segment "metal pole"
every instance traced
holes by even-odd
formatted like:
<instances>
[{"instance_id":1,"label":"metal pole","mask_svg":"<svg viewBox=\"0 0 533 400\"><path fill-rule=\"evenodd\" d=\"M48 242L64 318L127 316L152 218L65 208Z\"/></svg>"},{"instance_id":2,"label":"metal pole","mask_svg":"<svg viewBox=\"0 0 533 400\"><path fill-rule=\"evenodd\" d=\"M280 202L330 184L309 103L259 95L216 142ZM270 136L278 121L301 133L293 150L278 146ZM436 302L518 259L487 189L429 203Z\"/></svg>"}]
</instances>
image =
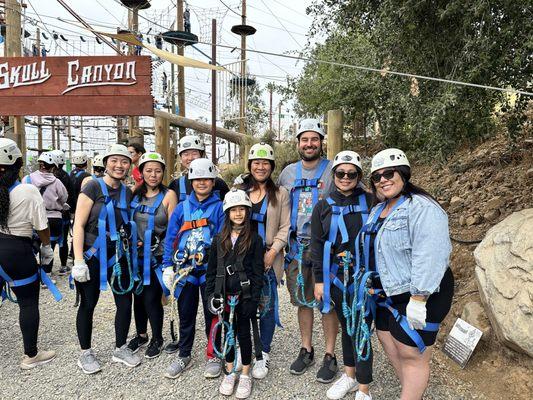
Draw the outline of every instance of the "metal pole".
<instances>
[{"instance_id":1,"label":"metal pole","mask_svg":"<svg viewBox=\"0 0 533 400\"><path fill-rule=\"evenodd\" d=\"M278 141L281 141L281 109L282 103L280 102L278 106Z\"/></svg>"},{"instance_id":2,"label":"metal pole","mask_svg":"<svg viewBox=\"0 0 533 400\"><path fill-rule=\"evenodd\" d=\"M42 117L38 115L37 120L38 127L37 130L37 148L42 149L42 133L43 135L42 126ZM36 45L38 53L38 57L41 57L41 33L40 28L36 28Z\"/></svg>"},{"instance_id":3,"label":"metal pole","mask_svg":"<svg viewBox=\"0 0 533 400\"><path fill-rule=\"evenodd\" d=\"M246 73L246 35L241 35L241 67L240 76L241 78L239 88L240 97L239 114L239 133L246 133L246 109L245 102L246 102L244 86L244 80ZM241 24L246 26L246 0L242 0L242 7Z\"/></svg>"},{"instance_id":4,"label":"metal pole","mask_svg":"<svg viewBox=\"0 0 533 400\"><path fill-rule=\"evenodd\" d=\"M272 133L273 129L273 88L274 87L270 86L269 91L270 92L269 99L269 106L270 104L269 113L269 129Z\"/></svg>"},{"instance_id":5,"label":"metal pole","mask_svg":"<svg viewBox=\"0 0 533 400\"><path fill-rule=\"evenodd\" d=\"M71 120L70 116L68 117L67 118L67 129L68 141L68 145L69 159L73 158L72 157L72 144L71 125Z\"/></svg>"},{"instance_id":6,"label":"metal pole","mask_svg":"<svg viewBox=\"0 0 533 400\"><path fill-rule=\"evenodd\" d=\"M211 114L212 122L211 136L212 144L212 161L215 165L217 161L216 152L216 139L217 105L217 71L212 69L212 86L211 90L212 108L212 116ZM212 19L212 57L211 64L216 65L217 46L216 43L217 39L216 35L217 23L216 19Z\"/></svg>"},{"instance_id":7,"label":"metal pole","mask_svg":"<svg viewBox=\"0 0 533 400\"><path fill-rule=\"evenodd\" d=\"M84 138L83 123L83 117L81 117L80 122L80 141L81 151L85 150L84 149L84 145L83 147L84 142Z\"/></svg>"},{"instance_id":8,"label":"metal pole","mask_svg":"<svg viewBox=\"0 0 533 400\"><path fill-rule=\"evenodd\" d=\"M52 119L51 134L52 138L52 148L55 149L56 149L56 145L55 141L56 136L55 131L55 118L54 116L51 117Z\"/></svg>"},{"instance_id":9,"label":"metal pole","mask_svg":"<svg viewBox=\"0 0 533 400\"><path fill-rule=\"evenodd\" d=\"M135 142L140 144L144 144L144 135L138 131L139 121L139 117L133 117L129 116L128 119L128 141ZM136 7L128 11L129 15L128 22L128 29L133 32L133 34L137 36L138 30L138 13L139 11L137 7ZM131 45L128 48L128 55L135 55L135 46Z\"/></svg>"},{"instance_id":10,"label":"metal pole","mask_svg":"<svg viewBox=\"0 0 533 400\"><path fill-rule=\"evenodd\" d=\"M179 111L178 115L185 117L185 81L184 66L178 66L178 105ZM177 31L184 31L184 19L183 0L177 0ZM180 126L179 131L179 136L180 138L186 135L186 129ZM177 51L178 55L184 56L184 46L178 46Z\"/></svg>"}]
</instances>

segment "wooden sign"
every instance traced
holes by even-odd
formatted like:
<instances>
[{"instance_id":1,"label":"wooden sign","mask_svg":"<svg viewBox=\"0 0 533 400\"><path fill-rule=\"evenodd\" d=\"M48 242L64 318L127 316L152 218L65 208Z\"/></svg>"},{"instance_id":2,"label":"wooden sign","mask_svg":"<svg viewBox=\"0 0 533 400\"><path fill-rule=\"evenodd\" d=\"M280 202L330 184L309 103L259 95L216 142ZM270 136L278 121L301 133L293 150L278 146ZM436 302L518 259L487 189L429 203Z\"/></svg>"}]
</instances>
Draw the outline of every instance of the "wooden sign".
<instances>
[{"instance_id":1,"label":"wooden sign","mask_svg":"<svg viewBox=\"0 0 533 400\"><path fill-rule=\"evenodd\" d=\"M0 58L0 115L21 116L19 115L37 116L153 116L153 98L151 94L151 56L89 56L87 57L18 57Z\"/></svg>"}]
</instances>

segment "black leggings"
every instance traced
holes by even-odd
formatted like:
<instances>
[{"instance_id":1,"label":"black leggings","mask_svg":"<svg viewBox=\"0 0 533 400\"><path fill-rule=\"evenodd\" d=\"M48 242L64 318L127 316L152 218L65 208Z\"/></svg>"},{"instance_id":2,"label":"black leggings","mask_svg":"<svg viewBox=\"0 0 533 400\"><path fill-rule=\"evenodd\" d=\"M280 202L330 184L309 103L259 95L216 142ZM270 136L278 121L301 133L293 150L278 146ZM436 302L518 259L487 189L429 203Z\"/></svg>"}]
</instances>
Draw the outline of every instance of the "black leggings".
<instances>
[{"instance_id":1,"label":"black leggings","mask_svg":"<svg viewBox=\"0 0 533 400\"><path fill-rule=\"evenodd\" d=\"M156 340L163 341L162 333L164 312L162 302L162 289L154 269L152 267L151 272L150 285L144 287L140 295L134 295L134 315L137 334L143 334L147 333L147 324L149 319L152 332L152 337ZM141 262L138 268L142 268Z\"/></svg>"},{"instance_id":2,"label":"black leggings","mask_svg":"<svg viewBox=\"0 0 533 400\"><path fill-rule=\"evenodd\" d=\"M7 275L13 280L25 279L33 275L38 272L38 266L33 253L31 239L9 235L0 234L0 264ZM38 305L39 305L39 289L40 291L39 279L34 282L27 285L12 288L18 302L19 308L19 323L23 338L24 350L24 354L30 357L34 357L37 353L37 345L40 317Z\"/></svg>"},{"instance_id":3,"label":"black leggings","mask_svg":"<svg viewBox=\"0 0 533 400\"><path fill-rule=\"evenodd\" d=\"M100 294L99 261L96 257L92 257L87 263L90 273L90 280L84 283L76 282L76 286L80 296L80 303L77 315L76 324L79 342L82 350L86 350L92 348L91 343L94 311L99 299ZM114 301L116 306L115 323L115 327L116 347L120 347L126 343L131 320L132 306L132 290L124 294L117 294L113 292ZM123 256L121 263L123 273L122 278L123 287L127 287L130 278L128 272L127 263ZM112 268L107 269L109 283L112 272ZM108 252L108 258L113 254Z\"/></svg>"},{"instance_id":4,"label":"black leggings","mask_svg":"<svg viewBox=\"0 0 533 400\"><path fill-rule=\"evenodd\" d=\"M236 306L233 326L240 348L242 363L244 365L250 365L252 357L252 331L250 318L242 317L241 306L240 303ZM226 362L234 362L235 357L235 353L232 347L226 356ZM224 312L224 318L227 322L229 319L229 312Z\"/></svg>"},{"instance_id":5,"label":"black leggings","mask_svg":"<svg viewBox=\"0 0 533 400\"><path fill-rule=\"evenodd\" d=\"M342 302L343 300L343 292L336 286L332 283L331 288L331 297L334 302L335 310L342 329L342 344L343 362L346 367L356 367L356 379L361 384L370 384L373 380L372 374L373 370L373 352L371 346L367 361L357 361L357 357L355 353L354 344L354 339L347 332L347 322L343 312ZM370 328L371 327L372 317L370 316L366 318L366 322ZM348 295L347 298L348 305L351 306L351 300L352 296ZM366 352L362 355L366 357Z\"/></svg>"},{"instance_id":6,"label":"black leggings","mask_svg":"<svg viewBox=\"0 0 533 400\"><path fill-rule=\"evenodd\" d=\"M62 221L62 225L63 241L62 245L59 249L59 254L61 265L62 266L66 266L68 257L69 249L68 243L69 235L70 218L68 217L64 217Z\"/></svg>"}]
</instances>

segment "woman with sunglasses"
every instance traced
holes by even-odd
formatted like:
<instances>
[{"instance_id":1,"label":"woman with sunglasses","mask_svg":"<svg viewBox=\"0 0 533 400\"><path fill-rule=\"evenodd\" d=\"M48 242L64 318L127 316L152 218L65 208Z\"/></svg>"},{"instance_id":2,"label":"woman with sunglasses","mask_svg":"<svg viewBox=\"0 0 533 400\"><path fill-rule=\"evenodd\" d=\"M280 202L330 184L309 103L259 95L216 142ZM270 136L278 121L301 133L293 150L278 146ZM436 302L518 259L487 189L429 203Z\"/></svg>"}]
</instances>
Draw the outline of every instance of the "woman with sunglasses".
<instances>
[{"instance_id":1,"label":"woman with sunglasses","mask_svg":"<svg viewBox=\"0 0 533 400\"><path fill-rule=\"evenodd\" d=\"M323 303L322 312L328 312L332 307L336 312L342 328L342 348L344 367L344 374L327 390L327 398L332 399L342 399L347 393L355 391L359 382L359 391L356 396L357 400L370 400L369 385L372 380L372 357L368 357L366 361L358 361L355 357L355 351L349 326L351 317L344 310L351 302L350 286L353 285L355 244L357 235L367 219L372 197L359 185L362 175L361 157L353 151L340 151L333 160L332 169L335 188L327 198L319 201L313 211L311 223L311 257L315 280L314 292L316 300Z\"/></svg>"},{"instance_id":2,"label":"woman with sunglasses","mask_svg":"<svg viewBox=\"0 0 533 400\"><path fill-rule=\"evenodd\" d=\"M411 170L409 162L403 151L392 148L381 151L373 157L371 169L371 186L377 205L373 208L368 220L360 235L360 244L365 251L363 259L368 264L366 269L379 273L379 283L374 285L377 304L376 325L378 337L401 382L401 400L416 400L422 398L429 380L429 368L432 346L435 342L439 325L450 310L454 288L454 279L448 263L451 251L447 214L430 194L410 182Z\"/></svg>"}]
</instances>

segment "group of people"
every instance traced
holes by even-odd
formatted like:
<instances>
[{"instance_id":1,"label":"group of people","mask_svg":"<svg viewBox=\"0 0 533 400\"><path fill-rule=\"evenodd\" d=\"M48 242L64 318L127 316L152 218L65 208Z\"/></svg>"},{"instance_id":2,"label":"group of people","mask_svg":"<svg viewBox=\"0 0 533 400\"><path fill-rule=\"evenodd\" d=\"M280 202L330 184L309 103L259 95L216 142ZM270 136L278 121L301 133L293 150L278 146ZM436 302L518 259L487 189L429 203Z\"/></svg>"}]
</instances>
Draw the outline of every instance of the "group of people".
<instances>
[{"instance_id":1,"label":"group of people","mask_svg":"<svg viewBox=\"0 0 533 400\"><path fill-rule=\"evenodd\" d=\"M331 385L326 392L328 399L339 399L354 391L356 400L370 400L373 364L371 333L375 329L380 342L402 385L401 399L421 399L429 381L429 363L439 327L451 307L454 279L448 263L451 250L446 213L431 195L411 182L411 166L402 150L389 148L373 156L367 185L360 155L353 151L342 151L329 161L322 156L325 134L319 120L303 119L298 126L297 143L300 160L283 168L276 183L273 178L276 160L273 147L262 142L252 146L248 154L247 171L228 187L206 155L202 139L194 135L180 138L178 153L184 173L167 186L162 183L167 164L159 153L145 152L143 146L114 144L103 156L93 159L93 176L87 172L87 155L78 152L71 157L75 168L69 176L63 171L64 157L61 152L44 152L39 158L39 170L20 180L22 156L14 141L0 138L0 276L6 295L18 299L25 355L20 366L26 370L54 359L56 353L37 349L39 282L52 271L53 246L60 244L60 274L67 273L69 223L72 216L73 279L79 299L76 326L80 347L78 365L86 375L102 370L92 344L93 316L101 291L111 288L116 308L114 361L133 368L141 364L140 348L148 359L167 353L177 353L164 376L174 380L191 366L198 305L201 299L207 340L204 376L211 379L224 374L218 391L243 399L250 396L254 379L263 379L269 373L271 348L276 326L281 327L277 292L285 277L291 303L297 310L301 347L289 369L291 374L302 375L316 362L312 335L316 308L320 311L325 340L325 354L316 374L317 381ZM344 370L340 378L335 346L340 325ZM167 303L172 339L164 344L163 323ZM136 334L127 342L133 310ZM125 184L131 170L132 187ZM41 256L38 264L32 249Z\"/></svg>"}]
</instances>

